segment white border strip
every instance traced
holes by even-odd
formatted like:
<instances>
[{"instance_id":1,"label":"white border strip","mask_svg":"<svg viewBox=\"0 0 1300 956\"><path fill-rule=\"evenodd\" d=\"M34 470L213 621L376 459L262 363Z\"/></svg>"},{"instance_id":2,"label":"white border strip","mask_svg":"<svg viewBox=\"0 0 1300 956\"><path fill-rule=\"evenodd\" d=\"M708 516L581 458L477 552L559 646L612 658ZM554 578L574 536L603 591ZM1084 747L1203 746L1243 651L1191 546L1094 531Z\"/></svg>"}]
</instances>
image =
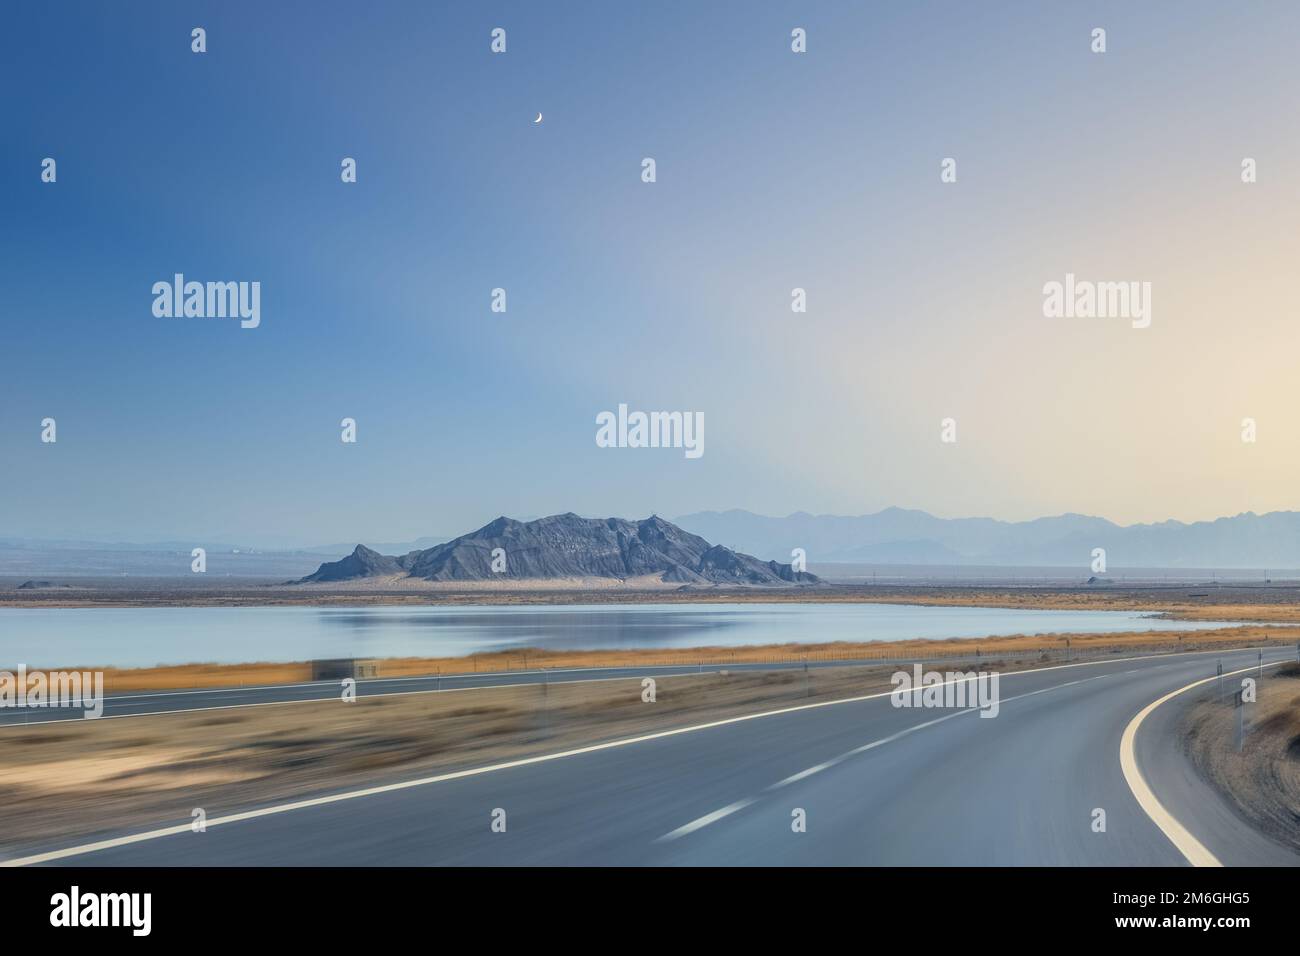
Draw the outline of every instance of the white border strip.
<instances>
[{"instance_id":1,"label":"white border strip","mask_svg":"<svg viewBox=\"0 0 1300 956\"><path fill-rule=\"evenodd\" d=\"M1154 710L1171 699L1217 679L1260 670L1261 665L1257 665L1201 679L1169 693L1146 706L1129 722L1123 733L1120 746L1120 762L1126 782L1144 812L1168 838L1193 867L1222 867L1223 863L1194 836L1168 811L1154 794L1137 763L1135 751L1136 735L1141 724ZM1270 667L1292 662L1288 660L1265 663L1261 667Z\"/></svg>"}]
</instances>

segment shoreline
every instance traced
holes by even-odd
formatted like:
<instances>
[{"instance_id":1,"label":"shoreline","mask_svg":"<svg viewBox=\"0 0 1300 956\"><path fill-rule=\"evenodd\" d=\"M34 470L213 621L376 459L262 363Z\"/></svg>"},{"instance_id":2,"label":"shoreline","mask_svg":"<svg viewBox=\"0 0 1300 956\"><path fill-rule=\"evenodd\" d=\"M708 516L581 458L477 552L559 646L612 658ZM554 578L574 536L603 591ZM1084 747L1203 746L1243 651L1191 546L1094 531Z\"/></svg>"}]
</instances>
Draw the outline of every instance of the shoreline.
<instances>
[{"instance_id":1,"label":"shoreline","mask_svg":"<svg viewBox=\"0 0 1300 956\"><path fill-rule=\"evenodd\" d=\"M1105 588L931 586L829 586L812 589L637 590L628 588L526 591L455 590L387 592L352 588L269 585L176 588L172 582L157 580L148 588L103 585L76 589L75 599L66 587L0 591L0 620L7 609L190 607L358 607L571 606L723 604L877 604L1019 610L1108 611L1149 614L1170 621L1234 623L1206 630L1124 631L1115 633L1021 634L969 638L747 645L564 651L524 648L457 656L379 658L381 677L393 678L534 669L598 668L695 664L756 663L841 660L851 662L924 656L937 658L1013 653L1108 653L1141 648L1164 652L1204 647L1271 645L1300 642L1300 586L1255 587L1224 585L1216 588L1162 587ZM310 682L311 660L223 663L197 661L159 666L75 669L103 670L109 692L216 688Z\"/></svg>"},{"instance_id":2,"label":"shoreline","mask_svg":"<svg viewBox=\"0 0 1300 956\"><path fill-rule=\"evenodd\" d=\"M461 656L425 657L357 658L379 662L378 679L531 671L554 671L632 667L819 662L854 664L904 660L981 660L990 664L1002 656L1017 655L1046 660L1137 652L1166 653L1224 648L1293 645L1300 641L1300 627L1246 625L1194 631L1133 631L1103 634L1016 635L969 638L800 644L796 643L656 649L580 650L557 651L540 648L520 648ZM61 668L57 670L103 670L106 692L163 691L311 683L312 661L285 662L195 663L134 668Z\"/></svg>"},{"instance_id":3,"label":"shoreline","mask_svg":"<svg viewBox=\"0 0 1300 956\"><path fill-rule=\"evenodd\" d=\"M302 590L293 586L267 585L233 588L204 586L181 588L162 586L148 588L90 586L0 590L0 615L5 609L168 608L236 608L311 607L328 608L514 606L575 606L717 604L876 604L1051 611L1117 611L1155 615L1168 620L1300 624L1300 586L1257 586L1221 585L1216 587L1150 586L1126 588L967 586L926 585L906 586L834 586L781 589L645 589L629 588L514 590L443 589L394 591L325 587Z\"/></svg>"}]
</instances>

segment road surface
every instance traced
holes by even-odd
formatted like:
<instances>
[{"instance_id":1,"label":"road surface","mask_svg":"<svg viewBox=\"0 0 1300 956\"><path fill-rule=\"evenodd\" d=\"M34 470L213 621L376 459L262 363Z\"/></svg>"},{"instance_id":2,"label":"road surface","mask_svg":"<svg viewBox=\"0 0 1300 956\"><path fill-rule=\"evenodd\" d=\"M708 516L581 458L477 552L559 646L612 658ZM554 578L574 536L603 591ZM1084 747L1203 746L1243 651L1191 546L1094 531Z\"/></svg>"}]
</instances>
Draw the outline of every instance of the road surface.
<instances>
[{"instance_id":1,"label":"road surface","mask_svg":"<svg viewBox=\"0 0 1300 956\"><path fill-rule=\"evenodd\" d=\"M1220 658L1226 672L1257 664L1256 650L1105 661L1001 675L1001 712L990 720L973 711L895 708L887 696L803 707L559 755L337 794L301 805L268 806L236 819L209 818L206 832L192 833L188 820L159 821L159 830L101 836L20 862L83 865L412 865L472 864L823 865L947 865L1178 866L1190 861L1139 802L1120 764L1121 740L1135 716L1158 698L1212 674ZM1224 865L1294 865L1300 856L1255 832L1190 770L1176 732L1180 711L1215 686L1211 683L1173 698L1150 713L1136 729L1133 751L1140 773L1165 811ZM1295 650L1264 650L1263 661L1295 660ZM1105 810L1106 832L1093 831L1096 809ZM492 828L495 811L505 811L505 833ZM806 820L806 832L793 831L798 810Z\"/></svg>"}]
</instances>

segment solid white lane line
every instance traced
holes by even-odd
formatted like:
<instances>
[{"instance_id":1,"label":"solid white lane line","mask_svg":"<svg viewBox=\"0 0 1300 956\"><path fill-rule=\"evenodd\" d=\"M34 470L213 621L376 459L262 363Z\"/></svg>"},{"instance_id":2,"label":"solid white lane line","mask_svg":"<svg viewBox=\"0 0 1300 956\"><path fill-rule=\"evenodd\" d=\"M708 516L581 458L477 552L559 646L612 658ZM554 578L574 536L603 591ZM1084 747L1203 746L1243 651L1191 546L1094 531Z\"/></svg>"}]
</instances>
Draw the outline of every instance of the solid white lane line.
<instances>
[{"instance_id":1,"label":"solid white lane line","mask_svg":"<svg viewBox=\"0 0 1300 956\"><path fill-rule=\"evenodd\" d=\"M697 830L740 810L754 803L755 799L747 798L700 817L658 838L656 842L670 842Z\"/></svg>"},{"instance_id":2,"label":"solid white lane line","mask_svg":"<svg viewBox=\"0 0 1300 956\"><path fill-rule=\"evenodd\" d=\"M1120 762L1125 779L1143 811L1170 840L1191 865L1199 867L1222 867L1222 863L1165 808L1154 794L1141 771L1136 759L1135 742L1138 729L1147 716L1167 701L1197 687L1218 680L1219 674L1195 681L1165 695L1145 707L1129 722L1123 733L1120 746ZM1258 671L1259 664L1220 675L1226 677ZM1276 666L1290 661L1275 661L1262 665L1266 667Z\"/></svg>"},{"instance_id":3,"label":"solid white lane line","mask_svg":"<svg viewBox=\"0 0 1300 956\"><path fill-rule=\"evenodd\" d=\"M866 695L801 705L730 718L577 748L561 752L519 759L491 765L309 799L229 815L208 820L206 826L211 827L391 792L518 767L548 762L582 754L596 752L762 718L887 697L893 694L891 690ZM32 865L189 832L192 825L189 822L139 833L45 852L0 862L1 867ZM1058 670L1104 662L1082 662L1004 673L1004 677ZM1150 655L1176 660L1183 655ZM229 708L197 708L196 710L213 710ZM275 706L269 703L248 706ZM958 683L953 681L935 687ZM1099 675L1097 679L1113 675Z\"/></svg>"}]
</instances>

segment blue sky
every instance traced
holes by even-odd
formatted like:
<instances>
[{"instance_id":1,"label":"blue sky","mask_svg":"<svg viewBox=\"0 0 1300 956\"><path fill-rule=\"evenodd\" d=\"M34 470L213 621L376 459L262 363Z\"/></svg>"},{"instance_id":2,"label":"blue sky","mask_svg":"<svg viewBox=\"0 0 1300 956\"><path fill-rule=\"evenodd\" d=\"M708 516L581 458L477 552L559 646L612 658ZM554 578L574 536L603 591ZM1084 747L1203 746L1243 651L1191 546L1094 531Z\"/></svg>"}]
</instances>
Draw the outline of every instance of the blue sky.
<instances>
[{"instance_id":1,"label":"blue sky","mask_svg":"<svg viewBox=\"0 0 1300 956\"><path fill-rule=\"evenodd\" d=\"M5 134L0 160L1 453L0 535L148 538L219 535L286 545L459 533L501 514L673 515L711 508L859 513L894 505L1015 519L1072 510L1129 522L1293 507L1300 466L1290 282L1300 163L1289 117L1299 92L1292 45L1300 14L1289 4L1122 4L468 3L56 3L7 7L0 16ZM1154 282L1158 313L1150 330L1048 323L1040 313L1041 285L1068 272ZM261 281L262 326L152 316L150 286L178 271L192 279ZM618 406L704 412L707 453L595 447L595 415ZM1253 414L1270 440L1243 450L1236 424ZM1243 188L1236 171L1243 155L1260 157L1260 183ZM959 443L939 445L939 420L957 417ZM939 184L942 157L958 158L958 183ZM808 288L808 314L789 312L792 287ZM341 157L357 158L358 183L340 183ZM1108 29L1107 54L1089 52L1092 27ZM338 441L342 417L358 420L357 444ZM793 26L808 29L808 53L790 53ZM43 417L57 418L58 443L38 441ZM507 29L508 53L490 54L489 32ZM192 27L207 28L208 53L190 52ZM39 181L43 157L58 159L58 183ZM488 310L495 286L507 288L509 312ZM644 156L656 158L658 182L639 181Z\"/></svg>"}]
</instances>

